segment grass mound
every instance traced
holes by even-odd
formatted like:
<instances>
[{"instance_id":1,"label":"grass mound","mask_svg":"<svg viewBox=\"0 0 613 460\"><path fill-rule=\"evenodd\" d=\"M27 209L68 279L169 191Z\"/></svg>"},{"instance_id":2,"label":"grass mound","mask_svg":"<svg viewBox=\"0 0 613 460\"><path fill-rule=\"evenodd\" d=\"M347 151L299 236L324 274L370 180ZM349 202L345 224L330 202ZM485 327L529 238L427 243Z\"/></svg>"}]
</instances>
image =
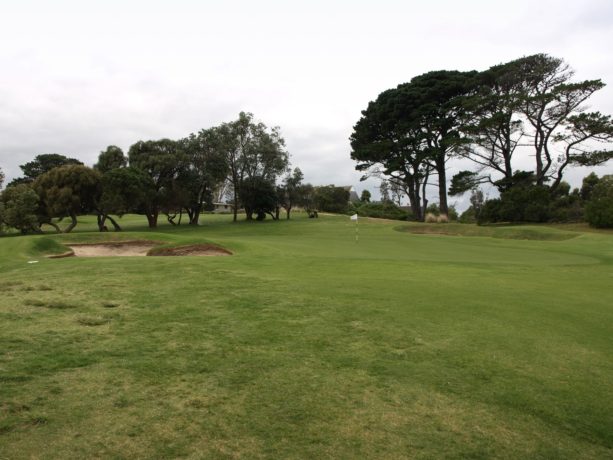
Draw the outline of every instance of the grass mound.
<instances>
[{"instance_id":1,"label":"grass mound","mask_svg":"<svg viewBox=\"0 0 613 460\"><path fill-rule=\"evenodd\" d=\"M525 226L521 225L503 226L480 226L469 224L439 223L441 224L418 223L420 224L410 224L396 227L396 231L418 234L479 237L486 237L506 239L547 241L562 241L571 239L580 235L575 232L569 232L557 229L547 226Z\"/></svg>"},{"instance_id":2,"label":"grass mound","mask_svg":"<svg viewBox=\"0 0 613 460\"><path fill-rule=\"evenodd\" d=\"M31 249L32 247L32 255L56 255L63 254L69 251L69 248L68 248L56 240L56 238L48 236L44 236L40 237L32 237Z\"/></svg>"}]
</instances>

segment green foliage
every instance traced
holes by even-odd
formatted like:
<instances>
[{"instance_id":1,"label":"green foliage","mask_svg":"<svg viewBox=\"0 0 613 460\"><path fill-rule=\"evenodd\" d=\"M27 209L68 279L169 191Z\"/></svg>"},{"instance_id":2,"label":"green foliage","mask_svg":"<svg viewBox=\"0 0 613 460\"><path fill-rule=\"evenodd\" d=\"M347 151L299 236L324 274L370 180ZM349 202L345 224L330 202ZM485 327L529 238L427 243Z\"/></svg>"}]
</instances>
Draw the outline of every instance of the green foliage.
<instances>
[{"instance_id":1,"label":"green foliage","mask_svg":"<svg viewBox=\"0 0 613 460\"><path fill-rule=\"evenodd\" d=\"M101 191L101 174L96 170L80 165L67 165L52 169L37 178L32 186L40 198L47 215L51 217L71 216L71 223L64 231L69 232L77 225L77 215L96 209Z\"/></svg>"},{"instance_id":2,"label":"green foliage","mask_svg":"<svg viewBox=\"0 0 613 460\"><path fill-rule=\"evenodd\" d=\"M501 193L501 198L486 201L478 217L478 223L511 222L545 222L549 220L550 216L549 208L551 200L550 192L548 187L535 185L517 185L510 187Z\"/></svg>"},{"instance_id":3,"label":"green foliage","mask_svg":"<svg viewBox=\"0 0 613 460\"><path fill-rule=\"evenodd\" d=\"M24 175L24 180L30 182L53 169L59 167L67 165L84 165L81 161L73 158L69 158L60 154L43 154L36 156L34 160L25 164L20 166Z\"/></svg>"},{"instance_id":4,"label":"green foliage","mask_svg":"<svg viewBox=\"0 0 613 460\"><path fill-rule=\"evenodd\" d=\"M588 223L593 227L606 228L613 228L613 175L606 175L601 178L591 191L591 198L586 207L586 215Z\"/></svg>"},{"instance_id":5,"label":"green foliage","mask_svg":"<svg viewBox=\"0 0 613 460\"><path fill-rule=\"evenodd\" d=\"M393 203L388 201L389 202L378 202L356 203L350 211L351 213L356 212L362 217L368 217L398 220L407 220L410 214Z\"/></svg>"},{"instance_id":6,"label":"green foliage","mask_svg":"<svg viewBox=\"0 0 613 460\"><path fill-rule=\"evenodd\" d=\"M477 221L477 213L474 207L471 205L461 214L459 218L459 222L465 224L472 223L476 223Z\"/></svg>"},{"instance_id":7,"label":"green foliage","mask_svg":"<svg viewBox=\"0 0 613 460\"><path fill-rule=\"evenodd\" d=\"M591 195L594 188L598 183L600 179L593 171L588 176L584 177L582 182L582 186L580 191L581 199L585 201L589 201L591 199Z\"/></svg>"},{"instance_id":8,"label":"green foliage","mask_svg":"<svg viewBox=\"0 0 613 460\"><path fill-rule=\"evenodd\" d=\"M121 148L111 145L106 148L106 150L101 152L98 158L98 162L94 165L94 169L96 169L102 173L105 173L114 169L120 168L124 168L127 164L127 159L124 154Z\"/></svg>"},{"instance_id":9,"label":"green foliage","mask_svg":"<svg viewBox=\"0 0 613 460\"><path fill-rule=\"evenodd\" d=\"M273 183L265 178L256 176L252 176L244 179L241 187L239 191L247 216L248 221L252 219L253 214L256 214L258 220L265 220L266 214L270 214L273 218L277 218L276 212L279 206L278 200L277 191Z\"/></svg>"},{"instance_id":10,"label":"green foliage","mask_svg":"<svg viewBox=\"0 0 613 460\"><path fill-rule=\"evenodd\" d=\"M22 233L39 232L39 222L37 214L39 206L39 198L35 191L28 185L24 184L18 184L20 185L10 186L0 194L0 201L2 204L2 210L0 220L6 225L14 228L18 230Z\"/></svg>"},{"instance_id":11,"label":"green foliage","mask_svg":"<svg viewBox=\"0 0 613 460\"><path fill-rule=\"evenodd\" d=\"M342 187L339 187L332 185L315 187L315 200L316 208L320 211L335 213L343 213L347 211L349 200L349 192Z\"/></svg>"},{"instance_id":12,"label":"green foliage","mask_svg":"<svg viewBox=\"0 0 613 460\"><path fill-rule=\"evenodd\" d=\"M0 170L0 190L1 190L5 179L5 175L1 167Z\"/></svg>"},{"instance_id":13,"label":"green foliage","mask_svg":"<svg viewBox=\"0 0 613 460\"><path fill-rule=\"evenodd\" d=\"M191 225L198 225L201 209L213 209L213 195L226 178L229 171L227 160L223 147L223 140L218 128L202 129L196 134L192 134L188 137L180 141L187 160L185 167L180 170L178 176L174 182L174 189L179 191L178 205L186 208L189 215Z\"/></svg>"},{"instance_id":14,"label":"green foliage","mask_svg":"<svg viewBox=\"0 0 613 460\"><path fill-rule=\"evenodd\" d=\"M371 199L371 195L370 191L366 190L363 190L360 197L360 201L363 203L369 203Z\"/></svg>"},{"instance_id":15,"label":"green foliage","mask_svg":"<svg viewBox=\"0 0 613 460\"><path fill-rule=\"evenodd\" d=\"M186 156L178 142L168 139L163 139L156 141L140 141L131 146L128 153L129 165L146 173L149 177L153 187L146 189L144 209L150 228L155 228L160 210L164 204L168 205L175 197L172 191L177 189L173 187L173 182L186 164Z\"/></svg>"},{"instance_id":16,"label":"green foliage","mask_svg":"<svg viewBox=\"0 0 613 460\"><path fill-rule=\"evenodd\" d=\"M219 137L219 145L229 169L228 180L232 187L234 205L234 220L236 221L239 202L243 201L240 195L241 188L248 191L249 187L242 187L243 180L254 177L259 177L274 183L279 175L286 171L289 163L289 155L285 148L285 142L278 127L268 128L264 123L255 123L253 113L240 112L238 120L220 125L217 129Z\"/></svg>"},{"instance_id":17,"label":"green foliage","mask_svg":"<svg viewBox=\"0 0 613 460\"><path fill-rule=\"evenodd\" d=\"M481 179L478 174L478 173L466 170L459 172L453 176L449 190L449 195L460 195L470 190L475 189L477 185L481 183Z\"/></svg>"},{"instance_id":18,"label":"green foliage","mask_svg":"<svg viewBox=\"0 0 613 460\"><path fill-rule=\"evenodd\" d=\"M352 148L351 158L357 162L356 170L391 176L392 180L403 185L403 189L408 191L408 196L414 216L418 221L423 217L422 200L422 186L432 171L437 171L439 178L439 197L446 211L447 195L445 179L446 163L449 154L464 142L459 134L460 114L455 102L457 97L470 89L473 74L454 71L436 71L413 78L410 82L384 92L362 112L362 117L356 124L350 139Z\"/></svg>"},{"instance_id":19,"label":"green foliage","mask_svg":"<svg viewBox=\"0 0 613 460\"><path fill-rule=\"evenodd\" d=\"M101 184L102 192L98 202L97 208L104 214L116 214L120 216L127 213L141 210L145 203L147 197L154 193L154 185L150 177L142 170L131 167L125 168L117 168L109 170L102 175L101 180Z\"/></svg>"},{"instance_id":20,"label":"green foliage","mask_svg":"<svg viewBox=\"0 0 613 460\"><path fill-rule=\"evenodd\" d=\"M283 184L277 189L279 205L284 207L286 211L286 216L289 220L292 207L298 205L305 205L305 193L306 189L303 186L302 182L304 177L303 174L299 168L295 168L292 173L288 172L284 179Z\"/></svg>"}]
</instances>

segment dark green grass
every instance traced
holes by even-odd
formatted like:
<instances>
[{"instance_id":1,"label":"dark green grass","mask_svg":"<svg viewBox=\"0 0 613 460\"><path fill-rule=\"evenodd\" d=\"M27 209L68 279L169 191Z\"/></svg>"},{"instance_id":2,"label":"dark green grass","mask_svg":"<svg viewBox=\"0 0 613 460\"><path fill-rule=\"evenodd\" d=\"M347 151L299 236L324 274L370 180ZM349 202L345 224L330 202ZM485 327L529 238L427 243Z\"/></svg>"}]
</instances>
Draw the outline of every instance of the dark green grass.
<instances>
[{"instance_id":1,"label":"dark green grass","mask_svg":"<svg viewBox=\"0 0 613 460\"><path fill-rule=\"evenodd\" d=\"M99 235L89 219L72 235L1 238L0 247L0 458L175 458L608 458L613 456L613 236L540 227L511 227L536 236L532 239L423 235L394 231L399 223L361 220L357 244L354 225L345 217L324 217L313 221L297 215L294 221L231 224L228 216L205 216L202 228L162 226L154 233L145 228L143 217L128 216L121 221L129 232ZM61 251L47 240L63 243L107 240L113 238L154 240L169 245L211 242L233 251L233 257L44 259L43 253ZM542 237L557 232L574 234L572 239Z\"/></svg>"}]
</instances>

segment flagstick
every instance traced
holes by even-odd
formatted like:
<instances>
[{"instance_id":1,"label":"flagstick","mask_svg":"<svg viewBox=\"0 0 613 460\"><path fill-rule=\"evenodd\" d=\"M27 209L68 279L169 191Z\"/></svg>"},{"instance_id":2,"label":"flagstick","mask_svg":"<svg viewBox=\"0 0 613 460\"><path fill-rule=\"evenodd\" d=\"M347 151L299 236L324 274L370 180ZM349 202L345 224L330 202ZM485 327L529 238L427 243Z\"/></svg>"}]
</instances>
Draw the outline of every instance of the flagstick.
<instances>
[{"instance_id":1,"label":"flagstick","mask_svg":"<svg viewBox=\"0 0 613 460\"><path fill-rule=\"evenodd\" d=\"M356 224L355 228L356 232L355 236L356 238L356 245L358 242L358 219L356 219Z\"/></svg>"}]
</instances>

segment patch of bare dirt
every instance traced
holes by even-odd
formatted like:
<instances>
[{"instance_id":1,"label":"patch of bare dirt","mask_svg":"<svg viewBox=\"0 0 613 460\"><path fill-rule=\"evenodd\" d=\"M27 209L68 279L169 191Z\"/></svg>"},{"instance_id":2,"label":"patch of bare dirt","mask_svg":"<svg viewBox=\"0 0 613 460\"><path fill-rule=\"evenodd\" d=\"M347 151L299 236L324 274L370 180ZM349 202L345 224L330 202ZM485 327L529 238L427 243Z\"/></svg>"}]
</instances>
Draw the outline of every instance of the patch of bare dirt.
<instances>
[{"instance_id":1,"label":"patch of bare dirt","mask_svg":"<svg viewBox=\"0 0 613 460\"><path fill-rule=\"evenodd\" d=\"M233 254L231 252L221 247L211 244L195 244L191 245L167 248L161 248L151 252L150 256L228 256Z\"/></svg>"}]
</instances>

